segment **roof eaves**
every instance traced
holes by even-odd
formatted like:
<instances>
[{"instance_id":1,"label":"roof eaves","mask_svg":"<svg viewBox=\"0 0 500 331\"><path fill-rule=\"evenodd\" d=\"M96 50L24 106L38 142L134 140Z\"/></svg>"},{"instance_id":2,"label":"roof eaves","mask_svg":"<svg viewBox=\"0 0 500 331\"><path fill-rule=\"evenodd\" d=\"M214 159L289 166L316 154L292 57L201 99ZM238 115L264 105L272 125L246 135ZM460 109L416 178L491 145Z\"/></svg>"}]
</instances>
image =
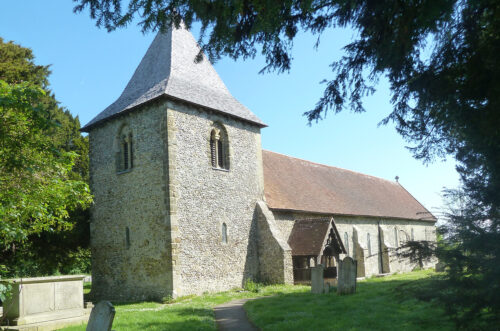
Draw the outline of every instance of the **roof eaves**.
<instances>
[{"instance_id":1,"label":"roof eaves","mask_svg":"<svg viewBox=\"0 0 500 331\"><path fill-rule=\"evenodd\" d=\"M125 114L140 107L153 102L160 99L165 98L186 103L212 111L223 115L241 120L250 123L259 127L260 128L264 128L269 126L263 123L255 121L229 113L193 102L179 98L167 94L163 94L156 97L134 106L115 113L107 117L97 121L89 125L86 125L78 130L81 132L88 132L95 127L107 121Z\"/></svg>"},{"instance_id":2,"label":"roof eaves","mask_svg":"<svg viewBox=\"0 0 500 331\"><path fill-rule=\"evenodd\" d=\"M425 218L412 218L402 217L390 216L370 215L354 214L336 213L325 211L324 212L320 211L316 211L297 209L275 208L268 206L269 210L280 212L292 212L307 213L317 215L345 216L354 217L362 217L377 218L398 219L418 221L436 222L437 220L433 215L433 219Z\"/></svg>"}]
</instances>

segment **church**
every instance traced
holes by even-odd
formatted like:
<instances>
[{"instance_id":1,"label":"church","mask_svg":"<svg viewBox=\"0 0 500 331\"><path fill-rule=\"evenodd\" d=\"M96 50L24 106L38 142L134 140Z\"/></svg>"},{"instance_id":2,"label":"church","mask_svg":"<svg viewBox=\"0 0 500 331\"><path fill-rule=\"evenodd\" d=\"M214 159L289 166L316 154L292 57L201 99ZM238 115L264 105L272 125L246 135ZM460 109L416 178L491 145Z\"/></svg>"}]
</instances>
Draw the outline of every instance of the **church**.
<instances>
[{"instance_id":1,"label":"church","mask_svg":"<svg viewBox=\"0 0 500 331\"><path fill-rule=\"evenodd\" d=\"M267 125L233 97L208 60L194 63L199 48L192 34L184 28L172 29L157 35L119 98L81 129L90 135L90 184L94 200L91 214L92 292L95 297L113 300L145 300L227 290L242 286L246 280L291 284L307 280L309 267L322 263L328 276L335 277L338 259L348 255L358 261L358 277L409 271L413 265L395 255L395 250L407 240L436 240L435 217L398 183L351 171L307 161L261 149L261 131Z\"/></svg>"}]
</instances>

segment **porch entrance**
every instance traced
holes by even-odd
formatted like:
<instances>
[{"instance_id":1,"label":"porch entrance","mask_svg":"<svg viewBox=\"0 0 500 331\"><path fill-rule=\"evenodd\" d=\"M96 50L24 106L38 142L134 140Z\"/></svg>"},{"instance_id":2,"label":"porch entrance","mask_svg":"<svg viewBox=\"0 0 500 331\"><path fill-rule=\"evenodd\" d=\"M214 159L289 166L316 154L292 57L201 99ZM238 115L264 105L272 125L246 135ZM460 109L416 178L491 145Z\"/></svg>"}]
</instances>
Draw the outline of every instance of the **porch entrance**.
<instances>
[{"instance_id":1,"label":"porch entrance","mask_svg":"<svg viewBox=\"0 0 500 331\"><path fill-rule=\"evenodd\" d=\"M335 225L333 218L319 218L317 219L308 219L296 220L288 242L292 250L293 272L295 284L310 284L311 280L311 268L321 263L324 267L324 276L325 280L332 280L337 278L337 267L339 259L339 254L345 254L346 252Z\"/></svg>"}]
</instances>

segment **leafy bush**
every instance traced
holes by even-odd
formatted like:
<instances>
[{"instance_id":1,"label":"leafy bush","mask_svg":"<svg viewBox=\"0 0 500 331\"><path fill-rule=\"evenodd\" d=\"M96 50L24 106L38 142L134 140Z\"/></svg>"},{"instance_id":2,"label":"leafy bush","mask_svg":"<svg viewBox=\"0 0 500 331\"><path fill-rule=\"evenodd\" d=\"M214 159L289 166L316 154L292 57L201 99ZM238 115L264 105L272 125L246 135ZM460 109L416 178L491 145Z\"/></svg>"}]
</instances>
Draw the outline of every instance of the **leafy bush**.
<instances>
[{"instance_id":1,"label":"leafy bush","mask_svg":"<svg viewBox=\"0 0 500 331\"><path fill-rule=\"evenodd\" d=\"M64 274L89 274L91 271L91 254L90 249L86 248L79 248L74 252L68 253L68 259L65 264L61 265L60 272Z\"/></svg>"},{"instance_id":2,"label":"leafy bush","mask_svg":"<svg viewBox=\"0 0 500 331\"><path fill-rule=\"evenodd\" d=\"M261 291L261 284L257 283L250 279L246 279L248 280L245 280L244 287L243 285L244 290L251 292L258 293Z\"/></svg>"},{"instance_id":3,"label":"leafy bush","mask_svg":"<svg viewBox=\"0 0 500 331\"><path fill-rule=\"evenodd\" d=\"M162 303L166 304L170 304L175 302L175 299L170 295L163 297L161 301L162 301Z\"/></svg>"}]
</instances>

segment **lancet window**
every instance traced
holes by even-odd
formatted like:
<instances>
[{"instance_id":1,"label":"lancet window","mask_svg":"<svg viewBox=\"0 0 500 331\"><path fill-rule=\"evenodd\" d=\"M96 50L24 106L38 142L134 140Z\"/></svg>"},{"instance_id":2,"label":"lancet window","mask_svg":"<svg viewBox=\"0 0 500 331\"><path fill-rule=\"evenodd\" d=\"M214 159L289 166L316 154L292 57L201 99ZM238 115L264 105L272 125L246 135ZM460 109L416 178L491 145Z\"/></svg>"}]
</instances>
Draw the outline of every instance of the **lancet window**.
<instances>
[{"instance_id":1,"label":"lancet window","mask_svg":"<svg viewBox=\"0 0 500 331\"><path fill-rule=\"evenodd\" d=\"M227 230L227 226L224 222L221 227L222 237L222 243L227 243L228 241Z\"/></svg>"},{"instance_id":2,"label":"lancet window","mask_svg":"<svg viewBox=\"0 0 500 331\"><path fill-rule=\"evenodd\" d=\"M396 227L394 229L395 246L397 249L399 246L398 235L398 231Z\"/></svg>"},{"instance_id":3,"label":"lancet window","mask_svg":"<svg viewBox=\"0 0 500 331\"><path fill-rule=\"evenodd\" d=\"M368 256L371 256L372 254L371 248L371 244L370 233L367 233L367 244L368 252Z\"/></svg>"},{"instance_id":4,"label":"lancet window","mask_svg":"<svg viewBox=\"0 0 500 331\"><path fill-rule=\"evenodd\" d=\"M349 233L345 232L344 237L344 245L346 250L346 254L349 255L349 247L348 234Z\"/></svg>"}]
</instances>

